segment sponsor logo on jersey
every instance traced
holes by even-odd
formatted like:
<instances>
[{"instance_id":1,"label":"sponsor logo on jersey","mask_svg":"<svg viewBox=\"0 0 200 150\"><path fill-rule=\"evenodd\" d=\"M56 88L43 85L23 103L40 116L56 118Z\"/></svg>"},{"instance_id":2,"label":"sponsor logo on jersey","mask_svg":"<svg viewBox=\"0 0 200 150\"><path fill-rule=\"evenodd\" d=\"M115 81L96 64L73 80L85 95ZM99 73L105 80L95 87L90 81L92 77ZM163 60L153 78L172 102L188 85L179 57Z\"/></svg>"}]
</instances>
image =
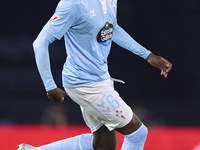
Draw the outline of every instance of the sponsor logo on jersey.
<instances>
[{"instance_id":1,"label":"sponsor logo on jersey","mask_svg":"<svg viewBox=\"0 0 200 150\"><path fill-rule=\"evenodd\" d=\"M50 19L48 22L48 23L52 23L56 20L60 19L55 13Z\"/></svg>"},{"instance_id":2,"label":"sponsor logo on jersey","mask_svg":"<svg viewBox=\"0 0 200 150\"><path fill-rule=\"evenodd\" d=\"M98 43L104 46L108 46L111 42L111 40L113 33L113 25L108 23L107 21L105 25L101 30L100 30L97 36L97 39Z\"/></svg>"},{"instance_id":3,"label":"sponsor logo on jersey","mask_svg":"<svg viewBox=\"0 0 200 150\"><path fill-rule=\"evenodd\" d=\"M96 16L94 8L93 10L90 10L90 17L92 17Z\"/></svg>"}]
</instances>

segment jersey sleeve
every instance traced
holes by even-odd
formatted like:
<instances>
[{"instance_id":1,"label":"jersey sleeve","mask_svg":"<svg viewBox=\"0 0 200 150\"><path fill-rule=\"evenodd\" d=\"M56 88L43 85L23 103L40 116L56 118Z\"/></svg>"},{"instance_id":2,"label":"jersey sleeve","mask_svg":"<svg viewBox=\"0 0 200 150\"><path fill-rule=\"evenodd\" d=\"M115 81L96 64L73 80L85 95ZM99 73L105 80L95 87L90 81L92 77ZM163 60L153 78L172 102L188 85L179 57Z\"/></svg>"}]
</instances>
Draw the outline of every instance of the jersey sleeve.
<instances>
[{"instance_id":1,"label":"jersey sleeve","mask_svg":"<svg viewBox=\"0 0 200 150\"><path fill-rule=\"evenodd\" d=\"M48 46L54 41L55 41L55 37L50 34L44 30L42 30L34 42L33 45L37 67L43 82L45 87L46 91L49 91L53 89L57 88L57 86L53 78L51 71L50 62Z\"/></svg>"},{"instance_id":2,"label":"jersey sleeve","mask_svg":"<svg viewBox=\"0 0 200 150\"><path fill-rule=\"evenodd\" d=\"M47 23L44 28L44 29L56 38L60 40L70 27L74 25L76 18L76 9L73 4L73 1L69 0L61 0L58 4L56 8L56 10L54 14Z\"/></svg>"},{"instance_id":3,"label":"jersey sleeve","mask_svg":"<svg viewBox=\"0 0 200 150\"><path fill-rule=\"evenodd\" d=\"M152 51L147 50L146 48L142 46L138 43L123 29L116 23L114 27L113 36L112 40L117 44L122 47L145 59L147 59L147 58L151 52Z\"/></svg>"}]
</instances>

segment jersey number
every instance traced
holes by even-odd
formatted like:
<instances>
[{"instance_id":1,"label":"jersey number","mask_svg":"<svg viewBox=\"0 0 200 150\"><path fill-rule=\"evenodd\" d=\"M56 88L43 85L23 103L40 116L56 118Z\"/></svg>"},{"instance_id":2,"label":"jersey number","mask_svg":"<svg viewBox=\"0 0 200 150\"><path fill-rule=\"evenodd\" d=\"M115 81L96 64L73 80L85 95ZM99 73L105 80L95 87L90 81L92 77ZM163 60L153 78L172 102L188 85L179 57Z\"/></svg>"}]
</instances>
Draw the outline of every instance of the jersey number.
<instances>
[{"instance_id":1,"label":"jersey number","mask_svg":"<svg viewBox=\"0 0 200 150\"><path fill-rule=\"evenodd\" d=\"M110 107L114 109L118 109L120 106L119 102L115 99L111 99L114 97L112 95L108 95L106 98L107 103L111 106L109 107L108 105L106 109L105 108L105 103L102 99L102 103L101 104L97 104L98 107L103 108L102 112L103 110L103 112L108 114L109 112L110 114Z\"/></svg>"}]
</instances>

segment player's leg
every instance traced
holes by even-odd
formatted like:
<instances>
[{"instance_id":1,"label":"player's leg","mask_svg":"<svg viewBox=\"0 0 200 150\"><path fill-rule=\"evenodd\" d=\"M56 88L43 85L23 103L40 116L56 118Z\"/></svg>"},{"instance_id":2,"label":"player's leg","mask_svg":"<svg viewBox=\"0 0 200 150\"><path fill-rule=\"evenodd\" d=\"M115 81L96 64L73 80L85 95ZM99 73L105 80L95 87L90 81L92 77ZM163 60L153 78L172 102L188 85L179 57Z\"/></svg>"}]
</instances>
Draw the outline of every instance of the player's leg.
<instances>
[{"instance_id":1,"label":"player's leg","mask_svg":"<svg viewBox=\"0 0 200 150\"><path fill-rule=\"evenodd\" d=\"M115 150L117 141L116 135L116 131L115 130L111 131L107 130L109 129L103 125L102 127L95 132L93 134L94 138L93 139L93 144L94 150Z\"/></svg>"},{"instance_id":2,"label":"player's leg","mask_svg":"<svg viewBox=\"0 0 200 150\"><path fill-rule=\"evenodd\" d=\"M128 150L133 149L142 150L146 139L147 131L146 127L145 127L132 111L130 107L121 99L118 93L114 89L112 80L106 80L89 86L73 89L66 89L70 97L81 106L84 119L86 123L91 130L94 134L94 144L95 150L102 149L102 147L98 147L98 145L108 145L112 150L115 145L113 141L106 144L105 143L106 139L107 141L106 135L109 134L109 136L114 137L112 133L114 129L115 129L125 135L125 138L123 146L123 150ZM103 123L109 130L106 129L104 135L101 131ZM100 141L104 139L100 137L105 137L105 141ZM108 140L110 139L112 138L108 138Z\"/></svg>"},{"instance_id":3,"label":"player's leg","mask_svg":"<svg viewBox=\"0 0 200 150\"><path fill-rule=\"evenodd\" d=\"M80 135L70 138L62 140L56 142L41 146L40 149L41 150L69 150L67 149L72 150L93 150L92 144L92 140L93 138L92 134L84 134Z\"/></svg>"},{"instance_id":4,"label":"player's leg","mask_svg":"<svg viewBox=\"0 0 200 150\"><path fill-rule=\"evenodd\" d=\"M70 138L59 141L45 145L41 146L39 150L115 150L116 146L116 131L109 131L106 126L102 126L96 131L92 134L85 134L79 135L75 137ZM27 150L29 150L28 148ZM34 148L33 150L35 150Z\"/></svg>"},{"instance_id":5,"label":"player's leg","mask_svg":"<svg viewBox=\"0 0 200 150\"><path fill-rule=\"evenodd\" d=\"M103 86L106 88L105 96L106 97L102 98L102 102L98 106L101 108L98 110L105 112L104 116L105 116L110 119L108 119L105 123L105 127L106 125L110 131L114 129L118 131L124 135L125 137L124 142L122 148L122 150L143 150L143 149L147 134L147 128L141 123L140 119L136 116L128 105L122 100L117 91L116 92L113 85L109 86L109 83L114 84L108 80ZM108 111L106 110L109 110L108 114L106 114Z\"/></svg>"},{"instance_id":6,"label":"player's leg","mask_svg":"<svg viewBox=\"0 0 200 150\"><path fill-rule=\"evenodd\" d=\"M43 145L39 147L34 147L27 144L22 144L17 147L19 147L18 150L93 150L92 142L93 140L93 135L91 134L81 134L83 135L74 136L76 137L69 138L55 142L45 145Z\"/></svg>"},{"instance_id":7,"label":"player's leg","mask_svg":"<svg viewBox=\"0 0 200 150\"><path fill-rule=\"evenodd\" d=\"M122 148L121 150L133 150L131 149L139 150L143 150L144 145L146 140L147 134L147 129L141 122L137 117L135 114L134 114L132 119L129 124L124 127L117 129L116 130L123 134L125 138L123 143Z\"/></svg>"},{"instance_id":8,"label":"player's leg","mask_svg":"<svg viewBox=\"0 0 200 150\"><path fill-rule=\"evenodd\" d=\"M107 86L102 86L103 83L100 82L89 86L77 88L75 89L65 89L69 95L71 99L72 99L81 106L81 109L84 120L87 125L91 130L93 134L93 146L94 150L115 150L117 141L116 136L116 131L113 129L111 132L104 124L104 122L107 122L107 117L111 118L113 117L109 115L111 114L106 112L106 113L101 110L103 106L99 108L99 104L101 104L103 99L104 99L106 94L108 94L104 92L107 91L105 87ZM107 116L104 115L106 114Z\"/></svg>"}]
</instances>

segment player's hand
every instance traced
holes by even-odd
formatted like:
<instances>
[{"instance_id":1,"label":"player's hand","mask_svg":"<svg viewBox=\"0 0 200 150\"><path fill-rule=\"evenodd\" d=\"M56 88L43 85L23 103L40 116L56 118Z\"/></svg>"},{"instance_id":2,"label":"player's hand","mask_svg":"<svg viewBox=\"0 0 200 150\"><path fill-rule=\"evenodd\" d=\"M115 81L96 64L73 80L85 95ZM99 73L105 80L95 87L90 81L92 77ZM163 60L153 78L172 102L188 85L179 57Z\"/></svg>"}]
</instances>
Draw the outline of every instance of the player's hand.
<instances>
[{"instance_id":1,"label":"player's hand","mask_svg":"<svg viewBox=\"0 0 200 150\"><path fill-rule=\"evenodd\" d=\"M155 55L152 53L148 56L147 60L149 63L155 67L159 68L160 70L161 68L161 75L164 75L165 79L168 75L168 74L172 68L172 64L168 61L162 57L160 56Z\"/></svg>"},{"instance_id":2,"label":"player's hand","mask_svg":"<svg viewBox=\"0 0 200 150\"><path fill-rule=\"evenodd\" d=\"M66 92L59 88L58 88L51 90L47 92L47 97L55 102L60 102L64 101L65 96L69 95L66 93Z\"/></svg>"}]
</instances>

